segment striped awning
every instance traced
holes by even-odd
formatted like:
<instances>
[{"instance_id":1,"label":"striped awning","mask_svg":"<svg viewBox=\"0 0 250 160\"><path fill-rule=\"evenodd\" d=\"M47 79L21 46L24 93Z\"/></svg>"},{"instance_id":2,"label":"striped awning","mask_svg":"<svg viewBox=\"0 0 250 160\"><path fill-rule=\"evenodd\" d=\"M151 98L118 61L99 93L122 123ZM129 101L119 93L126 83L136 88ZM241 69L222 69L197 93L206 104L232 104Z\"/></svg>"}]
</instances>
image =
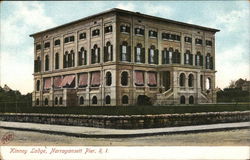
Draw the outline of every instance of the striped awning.
<instances>
[{"instance_id":1,"label":"striped awning","mask_svg":"<svg viewBox=\"0 0 250 160\"><path fill-rule=\"evenodd\" d=\"M44 89L51 89L51 78L44 78Z\"/></svg>"},{"instance_id":2,"label":"striped awning","mask_svg":"<svg viewBox=\"0 0 250 160\"><path fill-rule=\"evenodd\" d=\"M54 88L58 88L62 87L61 84L62 80L63 80L61 76L56 76L58 77L54 77L54 81L53 82Z\"/></svg>"},{"instance_id":3,"label":"striped awning","mask_svg":"<svg viewBox=\"0 0 250 160\"><path fill-rule=\"evenodd\" d=\"M84 87L88 85L88 73L81 73L83 74L79 74L79 85L80 87Z\"/></svg>"},{"instance_id":4,"label":"striped awning","mask_svg":"<svg viewBox=\"0 0 250 160\"><path fill-rule=\"evenodd\" d=\"M75 78L75 75L68 75L64 77L61 83L61 85L62 87L69 86L71 85Z\"/></svg>"},{"instance_id":5,"label":"striped awning","mask_svg":"<svg viewBox=\"0 0 250 160\"><path fill-rule=\"evenodd\" d=\"M157 85L156 77L156 73L154 72L148 72L148 85L153 86Z\"/></svg>"},{"instance_id":6,"label":"striped awning","mask_svg":"<svg viewBox=\"0 0 250 160\"><path fill-rule=\"evenodd\" d=\"M94 86L99 86L100 84L100 72L92 72L91 77L91 85Z\"/></svg>"},{"instance_id":7,"label":"striped awning","mask_svg":"<svg viewBox=\"0 0 250 160\"><path fill-rule=\"evenodd\" d=\"M144 85L144 79L143 72L141 71L135 71L135 84L138 85Z\"/></svg>"}]
</instances>

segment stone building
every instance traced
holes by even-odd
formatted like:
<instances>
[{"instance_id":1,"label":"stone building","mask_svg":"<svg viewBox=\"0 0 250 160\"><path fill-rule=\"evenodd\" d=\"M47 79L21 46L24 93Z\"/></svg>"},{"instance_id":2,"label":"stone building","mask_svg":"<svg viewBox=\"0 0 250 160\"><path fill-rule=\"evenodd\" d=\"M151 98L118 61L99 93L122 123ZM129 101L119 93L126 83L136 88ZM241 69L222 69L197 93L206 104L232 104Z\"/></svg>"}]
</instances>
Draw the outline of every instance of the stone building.
<instances>
[{"instance_id":1,"label":"stone building","mask_svg":"<svg viewBox=\"0 0 250 160\"><path fill-rule=\"evenodd\" d=\"M40 32L30 35L34 40L34 58L35 56L33 105L38 106L76 106L108 105L117 106L150 103L154 105L178 104L216 103L215 84L215 33L220 30L175 21L143 14L114 8L110 10Z\"/></svg>"}]
</instances>

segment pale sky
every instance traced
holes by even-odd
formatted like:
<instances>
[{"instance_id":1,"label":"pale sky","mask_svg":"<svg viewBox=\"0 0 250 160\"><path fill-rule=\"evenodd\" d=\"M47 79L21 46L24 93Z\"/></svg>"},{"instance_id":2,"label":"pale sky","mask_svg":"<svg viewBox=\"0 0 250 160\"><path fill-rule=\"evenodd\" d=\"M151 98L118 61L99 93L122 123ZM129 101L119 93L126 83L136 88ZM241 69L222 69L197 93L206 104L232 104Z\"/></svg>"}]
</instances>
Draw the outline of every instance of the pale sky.
<instances>
[{"instance_id":1,"label":"pale sky","mask_svg":"<svg viewBox=\"0 0 250 160\"><path fill-rule=\"evenodd\" d=\"M249 60L250 62L250 5L249 1L172 1L97 1L90 2L86 1L51 1L9 2L4 1L0 3L0 56L0 83L2 87L5 83L14 90L19 90L23 93L33 92L33 68L33 38L29 37L30 34L37 32L66 23L113 8L119 8L143 13L178 21L185 22L218 29L222 30L216 34L216 86L223 88L229 85L230 81L242 78L250 80Z\"/></svg>"}]
</instances>

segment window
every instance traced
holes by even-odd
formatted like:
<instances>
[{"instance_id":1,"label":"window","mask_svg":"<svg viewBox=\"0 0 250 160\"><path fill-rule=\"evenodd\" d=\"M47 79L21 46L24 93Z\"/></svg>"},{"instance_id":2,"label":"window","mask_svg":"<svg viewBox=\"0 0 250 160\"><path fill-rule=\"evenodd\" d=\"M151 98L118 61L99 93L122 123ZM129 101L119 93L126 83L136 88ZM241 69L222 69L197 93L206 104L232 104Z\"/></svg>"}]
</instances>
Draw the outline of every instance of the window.
<instances>
[{"instance_id":1,"label":"window","mask_svg":"<svg viewBox=\"0 0 250 160\"><path fill-rule=\"evenodd\" d=\"M63 104L63 100L61 96L59 99L59 104L62 105Z\"/></svg>"},{"instance_id":2,"label":"window","mask_svg":"<svg viewBox=\"0 0 250 160\"><path fill-rule=\"evenodd\" d=\"M120 27L120 31L123 33L130 33L130 27L126 25L121 25Z\"/></svg>"},{"instance_id":3,"label":"window","mask_svg":"<svg viewBox=\"0 0 250 160\"><path fill-rule=\"evenodd\" d=\"M186 37L184 38L185 42L190 43L192 43L192 38L190 37Z\"/></svg>"},{"instance_id":4,"label":"window","mask_svg":"<svg viewBox=\"0 0 250 160\"><path fill-rule=\"evenodd\" d=\"M202 91L203 89L203 75L200 75L200 85Z\"/></svg>"},{"instance_id":5,"label":"window","mask_svg":"<svg viewBox=\"0 0 250 160\"><path fill-rule=\"evenodd\" d=\"M48 71L49 69L49 55L46 55L45 58L45 71Z\"/></svg>"},{"instance_id":6,"label":"window","mask_svg":"<svg viewBox=\"0 0 250 160\"><path fill-rule=\"evenodd\" d=\"M111 72L107 72L106 75L106 86L111 86L112 82L112 76Z\"/></svg>"},{"instance_id":7,"label":"window","mask_svg":"<svg viewBox=\"0 0 250 160\"><path fill-rule=\"evenodd\" d=\"M152 38L157 38L157 32L152 30L150 30L149 33L149 37Z\"/></svg>"},{"instance_id":8,"label":"window","mask_svg":"<svg viewBox=\"0 0 250 160\"><path fill-rule=\"evenodd\" d=\"M196 52L198 53L195 55L195 65L198 66L203 66L203 57L200 52Z\"/></svg>"},{"instance_id":9,"label":"window","mask_svg":"<svg viewBox=\"0 0 250 160\"><path fill-rule=\"evenodd\" d=\"M212 46L212 41L210 40L206 40L206 45L208 46Z\"/></svg>"},{"instance_id":10,"label":"window","mask_svg":"<svg viewBox=\"0 0 250 160\"><path fill-rule=\"evenodd\" d=\"M74 36L68 36L70 37L65 37L64 39L64 43L73 42L74 40Z\"/></svg>"},{"instance_id":11,"label":"window","mask_svg":"<svg viewBox=\"0 0 250 160\"><path fill-rule=\"evenodd\" d=\"M55 105L58 105L58 97L56 97L55 100Z\"/></svg>"},{"instance_id":12,"label":"window","mask_svg":"<svg viewBox=\"0 0 250 160\"><path fill-rule=\"evenodd\" d=\"M36 101L36 105L39 105L39 99L37 97Z\"/></svg>"},{"instance_id":13,"label":"window","mask_svg":"<svg viewBox=\"0 0 250 160\"><path fill-rule=\"evenodd\" d=\"M98 97L94 96L92 98L92 104L97 104L97 98Z\"/></svg>"},{"instance_id":14,"label":"window","mask_svg":"<svg viewBox=\"0 0 250 160\"><path fill-rule=\"evenodd\" d=\"M148 52L149 56L148 54L148 63L151 64L158 64L158 51L159 50L155 49L155 46L151 46Z\"/></svg>"},{"instance_id":15,"label":"window","mask_svg":"<svg viewBox=\"0 0 250 160\"><path fill-rule=\"evenodd\" d=\"M41 44L37 44L39 45L36 45L36 50L40 50L41 48Z\"/></svg>"},{"instance_id":16,"label":"window","mask_svg":"<svg viewBox=\"0 0 250 160\"><path fill-rule=\"evenodd\" d=\"M212 88L211 83L211 78L207 78L206 81L206 89L208 90Z\"/></svg>"},{"instance_id":17,"label":"window","mask_svg":"<svg viewBox=\"0 0 250 160\"><path fill-rule=\"evenodd\" d=\"M135 71L135 85L138 86L144 86L144 72L142 71Z\"/></svg>"},{"instance_id":18,"label":"window","mask_svg":"<svg viewBox=\"0 0 250 160\"><path fill-rule=\"evenodd\" d=\"M128 72L124 71L123 73L122 71L121 78L121 85L123 86L127 86L128 84Z\"/></svg>"},{"instance_id":19,"label":"window","mask_svg":"<svg viewBox=\"0 0 250 160\"><path fill-rule=\"evenodd\" d=\"M105 47L104 45L104 62L111 61L113 60L113 44L112 46L110 42L108 42L107 42Z\"/></svg>"},{"instance_id":20,"label":"window","mask_svg":"<svg viewBox=\"0 0 250 160\"><path fill-rule=\"evenodd\" d=\"M99 36L100 34L100 30L98 29L96 29L92 31L92 36Z\"/></svg>"},{"instance_id":21,"label":"window","mask_svg":"<svg viewBox=\"0 0 250 160\"><path fill-rule=\"evenodd\" d=\"M74 58L75 60L74 56L75 58L74 54L75 55L73 50L71 50L70 53L67 51L65 52L64 57L64 68L73 67L74 65Z\"/></svg>"},{"instance_id":22,"label":"window","mask_svg":"<svg viewBox=\"0 0 250 160\"><path fill-rule=\"evenodd\" d=\"M180 99L180 104L185 104L185 96L181 96Z\"/></svg>"},{"instance_id":23,"label":"window","mask_svg":"<svg viewBox=\"0 0 250 160\"><path fill-rule=\"evenodd\" d=\"M109 33L112 32L112 26L111 25L106 27L105 26L104 31L105 33Z\"/></svg>"},{"instance_id":24,"label":"window","mask_svg":"<svg viewBox=\"0 0 250 160\"><path fill-rule=\"evenodd\" d=\"M171 64L172 63L172 59L173 49L171 48L168 50L166 47L162 52L162 64Z\"/></svg>"},{"instance_id":25,"label":"window","mask_svg":"<svg viewBox=\"0 0 250 160\"><path fill-rule=\"evenodd\" d=\"M134 59L135 57L135 62L140 63L145 63L145 48L142 48L142 44L138 43L136 47L135 48L135 55Z\"/></svg>"},{"instance_id":26,"label":"window","mask_svg":"<svg viewBox=\"0 0 250 160\"><path fill-rule=\"evenodd\" d=\"M171 52L169 52L169 55L172 56L172 57L169 57L170 59L172 58L172 62L173 64L180 64L180 61L181 61L181 55L177 48L177 49L173 52L173 55L172 54L170 54ZM173 58L172 57L173 57Z\"/></svg>"},{"instance_id":27,"label":"window","mask_svg":"<svg viewBox=\"0 0 250 160\"><path fill-rule=\"evenodd\" d=\"M84 32L82 33L79 34L79 39L86 39L86 32Z\"/></svg>"},{"instance_id":28,"label":"window","mask_svg":"<svg viewBox=\"0 0 250 160\"><path fill-rule=\"evenodd\" d=\"M162 39L165 40L169 40L170 38L170 34L168 33L162 33Z\"/></svg>"},{"instance_id":29,"label":"window","mask_svg":"<svg viewBox=\"0 0 250 160\"><path fill-rule=\"evenodd\" d=\"M143 36L144 34L144 29L142 28L135 28L135 35L139 35Z\"/></svg>"},{"instance_id":30,"label":"window","mask_svg":"<svg viewBox=\"0 0 250 160\"><path fill-rule=\"evenodd\" d=\"M212 58L209 52L206 57L206 69L213 69L213 56Z\"/></svg>"},{"instance_id":31,"label":"window","mask_svg":"<svg viewBox=\"0 0 250 160\"><path fill-rule=\"evenodd\" d=\"M188 49L184 55L184 64L194 65L193 64L193 53L192 55Z\"/></svg>"},{"instance_id":32,"label":"window","mask_svg":"<svg viewBox=\"0 0 250 160\"><path fill-rule=\"evenodd\" d=\"M162 33L162 39L165 40L171 40L180 41L180 36L175 34L166 33Z\"/></svg>"},{"instance_id":33,"label":"window","mask_svg":"<svg viewBox=\"0 0 250 160\"><path fill-rule=\"evenodd\" d=\"M100 63L100 48L96 45L94 45L93 49L90 51L92 51L91 56L91 62L92 64L99 63Z\"/></svg>"},{"instance_id":34,"label":"window","mask_svg":"<svg viewBox=\"0 0 250 160\"><path fill-rule=\"evenodd\" d=\"M194 78L193 74L189 74L188 79L188 86L190 87L194 87Z\"/></svg>"},{"instance_id":35,"label":"window","mask_svg":"<svg viewBox=\"0 0 250 160\"><path fill-rule=\"evenodd\" d=\"M105 102L106 104L110 104L111 103L111 99L109 95L105 97Z\"/></svg>"},{"instance_id":36,"label":"window","mask_svg":"<svg viewBox=\"0 0 250 160\"><path fill-rule=\"evenodd\" d=\"M202 39L198 38L195 39L195 44L203 45L202 44Z\"/></svg>"},{"instance_id":37,"label":"window","mask_svg":"<svg viewBox=\"0 0 250 160\"><path fill-rule=\"evenodd\" d=\"M50 42L46 42L45 44L45 48L49 48L50 46Z\"/></svg>"},{"instance_id":38,"label":"window","mask_svg":"<svg viewBox=\"0 0 250 160\"><path fill-rule=\"evenodd\" d=\"M37 80L36 83L36 91L39 91L40 89L40 80Z\"/></svg>"},{"instance_id":39,"label":"window","mask_svg":"<svg viewBox=\"0 0 250 160\"><path fill-rule=\"evenodd\" d=\"M44 103L47 107L48 103L48 99L46 97Z\"/></svg>"},{"instance_id":40,"label":"window","mask_svg":"<svg viewBox=\"0 0 250 160\"><path fill-rule=\"evenodd\" d=\"M59 69L59 53L56 53L55 56L55 69Z\"/></svg>"},{"instance_id":41,"label":"window","mask_svg":"<svg viewBox=\"0 0 250 160\"><path fill-rule=\"evenodd\" d=\"M54 44L55 46L60 45L60 39L56 39L58 40L55 40Z\"/></svg>"},{"instance_id":42,"label":"window","mask_svg":"<svg viewBox=\"0 0 250 160\"><path fill-rule=\"evenodd\" d=\"M78 66L85 65L87 64L87 50L84 49L84 47L81 47L80 51L78 53Z\"/></svg>"},{"instance_id":43,"label":"window","mask_svg":"<svg viewBox=\"0 0 250 160\"><path fill-rule=\"evenodd\" d=\"M79 100L79 104L82 105L84 104L84 99L82 95Z\"/></svg>"},{"instance_id":44,"label":"window","mask_svg":"<svg viewBox=\"0 0 250 160\"><path fill-rule=\"evenodd\" d=\"M131 48L125 40L124 42L123 40L122 45L120 45L120 61L124 61L131 62Z\"/></svg>"},{"instance_id":45,"label":"window","mask_svg":"<svg viewBox=\"0 0 250 160\"><path fill-rule=\"evenodd\" d=\"M155 72L150 72L146 73L148 74L148 86L152 87L156 87L157 85L157 73Z\"/></svg>"},{"instance_id":46,"label":"window","mask_svg":"<svg viewBox=\"0 0 250 160\"><path fill-rule=\"evenodd\" d=\"M185 85L185 75L186 74L182 73L180 75L179 81L179 85L182 87L186 86Z\"/></svg>"},{"instance_id":47,"label":"window","mask_svg":"<svg viewBox=\"0 0 250 160\"><path fill-rule=\"evenodd\" d=\"M189 98L189 104L194 104L194 98L195 97L191 96Z\"/></svg>"},{"instance_id":48,"label":"window","mask_svg":"<svg viewBox=\"0 0 250 160\"><path fill-rule=\"evenodd\" d=\"M122 96L122 104L128 104L128 97L129 96L126 95Z\"/></svg>"},{"instance_id":49,"label":"window","mask_svg":"<svg viewBox=\"0 0 250 160\"><path fill-rule=\"evenodd\" d=\"M34 61L34 72L40 72L41 70L41 61L39 56L38 55L37 60Z\"/></svg>"}]
</instances>

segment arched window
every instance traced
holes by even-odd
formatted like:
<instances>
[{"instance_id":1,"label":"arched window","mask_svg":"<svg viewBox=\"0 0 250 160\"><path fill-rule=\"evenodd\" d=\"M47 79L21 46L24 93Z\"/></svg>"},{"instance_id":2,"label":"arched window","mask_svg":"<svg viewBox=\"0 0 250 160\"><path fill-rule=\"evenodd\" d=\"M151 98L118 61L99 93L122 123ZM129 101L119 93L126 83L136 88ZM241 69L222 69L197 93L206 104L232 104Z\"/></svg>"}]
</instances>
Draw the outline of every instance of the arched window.
<instances>
[{"instance_id":1,"label":"arched window","mask_svg":"<svg viewBox=\"0 0 250 160\"><path fill-rule=\"evenodd\" d=\"M36 105L39 105L39 99L37 97L36 101Z\"/></svg>"},{"instance_id":2,"label":"arched window","mask_svg":"<svg viewBox=\"0 0 250 160\"><path fill-rule=\"evenodd\" d=\"M68 67L73 67L74 65L74 58L75 60L74 55L74 51L72 50L71 50L69 55L68 53Z\"/></svg>"},{"instance_id":3,"label":"arched window","mask_svg":"<svg viewBox=\"0 0 250 160\"><path fill-rule=\"evenodd\" d=\"M173 54L172 56L173 58L172 59L172 63L176 64L180 64L180 60L181 56L180 58L180 53L178 49L176 49Z\"/></svg>"},{"instance_id":4,"label":"arched window","mask_svg":"<svg viewBox=\"0 0 250 160\"><path fill-rule=\"evenodd\" d=\"M202 91L203 89L203 75L200 75L200 85Z\"/></svg>"},{"instance_id":5,"label":"arched window","mask_svg":"<svg viewBox=\"0 0 250 160\"><path fill-rule=\"evenodd\" d=\"M92 50L91 57L91 62L92 64L96 63L100 63L100 48L97 48L99 47L95 44Z\"/></svg>"},{"instance_id":6,"label":"arched window","mask_svg":"<svg viewBox=\"0 0 250 160\"><path fill-rule=\"evenodd\" d=\"M84 99L82 95L79 100L79 104L81 105L84 104Z\"/></svg>"},{"instance_id":7,"label":"arched window","mask_svg":"<svg viewBox=\"0 0 250 160\"><path fill-rule=\"evenodd\" d=\"M144 57L144 52L142 46L142 44L138 43L136 47L135 48L135 62L142 63L144 63L145 55Z\"/></svg>"},{"instance_id":8,"label":"arched window","mask_svg":"<svg viewBox=\"0 0 250 160\"><path fill-rule=\"evenodd\" d=\"M97 104L97 98L98 97L94 96L92 98L92 104Z\"/></svg>"},{"instance_id":9,"label":"arched window","mask_svg":"<svg viewBox=\"0 0 250 160\"><path fill-rule=\"evenodd\" d=\"M131 48L125 40L124 42L123 40L122 45L120 45L120 61L125 61L130 62L131 60Z\"/></svg>"},{"instance_id":10,"label":"arched window","mask_svg":"<svg viewBox=\"0 0 250 160\"><path fill-rule=\"evenodd\" d=\"M186 86L185 85L185 74L183 73L181 73L179 79L179 85L182 87Z\"/></svg>"},{"instance_id":11,"label":"arched window","mask_svg":"<svg viewBox=\"0 0 250 160\"><path fill-rule=\"evenodd\" d=\"M40 89L40 80L37 80L36 83L36 91L39 91Z\"/></svg>"},{"instance_id":12,"label":"arched window","mask_svg":"<svg viewBox=\"0 0 250 160\"><path fill-rule=\"evenodd\" d=\"M125 94L122 98L122 104L128 104L128 96L126 95Z\"/></svg>"},{"instance_id":13,"label":"arched window","mask_svg":"<svg viewBox=\"0 0 250 160\"><path fill-rule=\"evenodd\" d=\"M203 66L203 57L200 52L197 52L196 56L195 57L195 65L198 66Z\"/></svg>"},{"instance_id":14,"label":"arched window","mask_svg":"<svg viewBox=\"0 0 250 160\"><path fill-rule=\"evenodd\" d=\"M56 97L55 100L55 105L58 105L58 97Z\"/></svg>"},{"instance_id":15,"label":"arched window","mask_svg":"<svg viewBox=\"0 0 250 160\"><path fill-rule=\"evenodd\" d=\"M212 58L209 52L206 57L206 69L213 69L213 56Z\"/></svg>"},{"instance_id":16,"label":"arched window","mask_svg":"<svg viewBox=\"0 0 250 160\"><path fill-rule=\"evenodd\" d=\"M49 55L46 55L45 58L45 71L48 71L49 69Z\"/></svg>"},{"instance_id":17,"label":"arched window","mask_svg":"<svg viewBox=\"0 0 250 160\"><path fill-rule=\"evenodd\" d=\"M59 53L56 53L55 56L55 69L59 69Z\"/></svg>"},{"instance_id":18,"label":"arched window","mask_svg":"<svg viewBox=\"0 0 250 160\"><path fill-rule=\"evenodd\" d=\"M107 42L105 47L104 48L104 62L111 61L112 61L113 57L113 47L110 42Z\"/></svg>"},{"instance_id":19,"label":"arched window","mask_svg":"<svg viewBox=\"0 0 250 160\"><path fill-rule=\"evenodd\" d=\"M149 50L148 55L149 53L148 58L148 63L150 64L154 64L155 63L154 59L155 61L155 46L152 45Z\"/></svg>"},{"instance_id":20,"label":"arched window","mask_svg":"<svg viewBox=\"0 0 250 160\"><path fill-rule=\"evenodd\" d=\"M82 46L80 50L78 53L78 66L85 65L87 64L87 52Z\"/></svg>"},{"instance_id":21,"label":"arched window","mask_svg":"<svg viewBox=\"0 0 250 160\"><path fill-rule=\"evenodd\" d=\"M128 72L125 71L121 73L121 85L123 86L127 86L128 84Z\"/></svg>"},{"instance_id":22,"label":"arched window","mask_svg":"<svg viewBox=\"0 0 250 160\"><path fill-rule=\"evenodd\" d=\"M181 96L180 99L180 104L185 104L185 96Z\"/></svg>"},{"instance_id":23,"label":"arched window","mask_svg":"<svg viewBox=\"0 0 250 160\"><path fill-rule=\"evenodd\" d=\"M63 67L66 68L68 67L68 51L66 51L63 57Z\"/></svg>"},{"instance_id":24,"label":"arched window","mask_svg":"<svg viewBox=\"0 0 250 160\"><path fill-rule=\"evenodd\" d=\"M112 76L111 72L107 72L106 75L106 86L111 86L112 82Z\"/></svg>"},{"instance_id":25,"label":"arched window","mask_svg":"<svg viewBox=\"0 0 250 160\"><path fill-rule=\"evenodd\" d=\"M46 97L44 103L46 105L48 105L48 99Z\"/></svg>"},{"instance_id":26,"label":"arched window","mask_svg":"<svg viewBox=\"0 0 250 160\"><path fill-rule=\"evenodd\" d=\"M194 98L195 97L191 96L189 98L189 104L194 104Z\"/></svg>"},{"instance_id":27,"label":"arched window","mask_svg":"<svg viewBox=\"0 0 250 160\"><path fill-rule=\"evenodd\" d=\"M191 53L188 49L184 55L184 64L194 65L193 64L193 54L191 54Z\"/></svg>"},{"instance_id":28,"label":"arched window","mask_svg":"<svg viewBox=\"0 0 250 160\"><path fill-rule=\"evenodd\" d=\"M105 102L106 104L110 104L111 103L111 99L109 95L105 97Z\"/></svg>"},{"instance_id":29,"label":"arched window","mask_svg":"<svg viewBox=\"0 0 250 160\"><path fill-rule=\"evenodd\" d=\"M193 74L189 74L188 79L188 85L189 87L193 87L194 85L194 78Z\"/></svg>"},{"instance_id":30,"label":"arched window","mask_svg":"<svg viewBox=\"0 0 250 160\"><path fill-rule=\"evenodd\" d=\"M61 96L59 99L59 104L62 105L63 103L63 98Z\"/></svg>"},{"instance_id":31,"label":"arched window","mask_svg":"<svg viewBox=\"0 0 250 160\"><path fill-rule=\"evenodd\" d=\"M211 83L211 78L207 78L206 81L206 89L208 90L212 88Z\"/></svg>"}]
</instances>

